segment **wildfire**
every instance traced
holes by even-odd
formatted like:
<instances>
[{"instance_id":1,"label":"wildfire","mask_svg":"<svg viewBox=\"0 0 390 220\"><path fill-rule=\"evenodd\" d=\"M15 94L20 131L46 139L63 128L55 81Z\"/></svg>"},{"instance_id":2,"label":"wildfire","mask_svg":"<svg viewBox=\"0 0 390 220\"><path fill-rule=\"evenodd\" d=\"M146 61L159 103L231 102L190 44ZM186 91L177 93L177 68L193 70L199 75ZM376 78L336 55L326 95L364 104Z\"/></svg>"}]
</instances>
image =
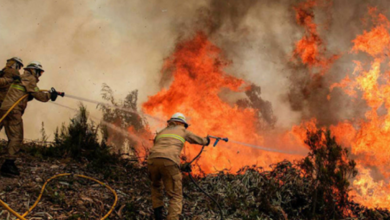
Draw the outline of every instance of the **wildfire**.
<instances>
[{"instance_id":1,"label":"wildfire","mask_svg":"<svg viewBox=\"0 0 390 220\"><path fill-rule=\"evenodd\" d=\"M226 136L236 141L260 145L264 144L264 139L258 130L259 118L258 110L251 108L243 108L235 104L231 104L221 99L220 94L226 91L243 92L250 89L249 83L225 73L223 69L231 63L222 58L221 50L210 42L205 34L200 32L191 40L183 42L178 45L173 55L169 57L165 63L162 73L166 73L170 69L173 79L168 89L164 89L150 98L143 106L144 112L153 115L158 115L168 119L174 112L182 112L190 117L190 130L200 135L206 136L207 134L224 137ZM220 143L216 148L208 147L199 162L203 171L207 173L228 169L233 173L244 166L256 164L262 166L268 166L270 163L280 161L283 157L277 153L271 157L269 153L230 143ZM199 152L200 147L187 145L185 151L187 158L191 159Z\"/></svg>"},{"instance_id":2,"label":"wildfire","mask_svg":"<svg viewBox=\"0 0 390 220\"><path fill-rule=\"evenodd\" d=\"M388 194L390 189L389 179L390 175L390 152L388 145L390 138L390 113L388 110L390 106L390 83L388 73L381 70L388 68L389 64L385 62L385 54L387 54L389 49L389 33L390 23L384 15L377 12L376 8L370 8L369 13L374 27L369 31L364 31L362 35L358 36L352 41L354 45L352 49L354 53L364 52L371 56L373 60L370 64L364 65L359 61L355 61L356 67L352 75L356 77L352 79L348 76L340 83L332 85L331 89L338 87L343 88L345 92L357 99L356 90L361 91L363 100L365 100L369 109L365 115L365 119L356 120L348 123L351 128L353 122L358 130L351 129L349 134L352 138L347 146L351 146L352 152L357 158L357 163L361 165L359 170L360 174L353 182L355 191L352 193L357 201L367 206L372 207L380 206L381 207L390 208L389 198ZM379 170L379 175L386 180L375 181L370 172L369 167L374 167ZM383 114L379 114L379 109L383 106L387 113ZM348 134L348 131L344 130L344 132L338 135Z\"/></svg>"},{"instance_id":3,"label":"wildfire","mask_svg":"<svg viewBox=\"0 0 390 220\"><path fill-rule=\"evenodd\" d=\"M226 136L239 142L261 145L265 143L267 133L260 129L259 110L251 107L241 107L235 103L228 102L222 98L221 94L227 92L242 93L251 89L250 83L228 74L223 70L232 63L224 59L222 51L208 39L204 33L198 32L194 38L178 44L174 52L165 62L161 72L163 79L171 79L169 86L147 100L142 106L145 113L167 119L175 112L182 112L190 117L190 130L200 135ZM390 151L388 147L390 140L390 76L387 54L390 48L390 23L384 15L379 13L375 8L370 8L369 13L373 26L372 30L367 30L353 40L352 54L357 53L365 53L373 58L370 64L357 60L353 61L356 68L340 82L335 82L330 86L329 91L340 88L353 99L361 99L365 101L368 109L364 117L342 121L329 127L339 143L346 147L351 148L352 155L357 162L360 173L352 183L354 190L351 194L357 202L370 207L380 206L386 208L390 208L390 199L388 195L390 191ZM316 1L309 0L294 7L297 23L305 28L304 36L296 43L293 55L295 61L302 63L310 70L317 67L318 72L310 71L312 81L324 76L339 55L326 56L326 48L318 33L314 18L313 8L319 5ZM286 159L294 160L301 157L275 153L270 153L230 143L221 143L215 148L209 146L198 162L204 173L211 173L222 170L234 172L246 165L257 165L266 167L270 164ZM317 120L313 117L310 121L305 121L282 134L273 135L275 145L293 146L302 147L306 138L306 131L318 129ZM188 160L194 157L199 151L200 147L186 144L185 155ZM376 170L377 178L373 178L373 170ZM331 99L330 94L324 101Z\"/></svg>"},{"instance_id":4,"label":"wildfire","mask_svg":"<svg viewBox=\"0 0 390 220\"><path fill-rule=\"evenodd\" d=\"M383 180L375 181L371 175L370 170L366 168L359 166L359 173L355 180L353 181L353 185L355 189L351 194L355 200L368 204L373 207L382 207L387 204L390 204L390 194L389 196L390 185L385 183Z\"/></svg>"},{"instance_id":5,"label":"wildfire","mask_svg":"<svg viewBox=\"0 0 390 220\"><path fill-rule=\"evenodd\" d=\"M355 70L339 83L333 83L330 87L330 91L336 88L342 88L351 98L362 99L366 102L368 108L364 119L358 118L340 122L329 127L339 143L346 147L350 147L354 158L357 162L360 173L353 182L353 190L351 194L357 202L369 207L378 207L390 208L389 198L390 186L390 152L388 145L390 138L390 98L390 85L389 70L390 64L387 60L390 47L390 21L375 8L370 8L368 13L373 26L372 30L366 30L352 41L353 45L351 52L356 53L364 52L373 58L370 64L357 60L353 61L355 65ZM302 63L310 69L314 67L320 67L319 75L324 75L337 57L336 55L328 59L324 58L325 47L317 31L317 27L314 21L313 7L318 6L318 1L308 1L300 4L295 8L297 23L305 28L305 35L296 44L293 57L299 57ZM306 122L302 122L300 126L294 126L293 130L304 139L303 130L307 129L312 130L316 125L316 119ZM377 171L377 179L373 178L373 170ZM328 96L328 100L332 98Z\"/></svg>"},{"instance_id":6,"label":"wildfire","mask_svg":"<svg viewBox=\"0 0 390 220\"><path fill-rule=\"evenodd\" d=\"M320 73L323 74L327 71L331 63L332 63L340 56L334 55L329 58L325 57L326 49L324 43L318 33L316 24L314 21L314 13L313 11L314 7L318 5L318 2L314 0L308 0L308 1L300 3L297 7L293 7L296 13L296 18L297 24L304 27L305 31L304 35L301 40L296 43L294 52L294 57L299 58L303 64L308 65L310 68L317 67L321 68Z\"/></svg>"}]
</instances>

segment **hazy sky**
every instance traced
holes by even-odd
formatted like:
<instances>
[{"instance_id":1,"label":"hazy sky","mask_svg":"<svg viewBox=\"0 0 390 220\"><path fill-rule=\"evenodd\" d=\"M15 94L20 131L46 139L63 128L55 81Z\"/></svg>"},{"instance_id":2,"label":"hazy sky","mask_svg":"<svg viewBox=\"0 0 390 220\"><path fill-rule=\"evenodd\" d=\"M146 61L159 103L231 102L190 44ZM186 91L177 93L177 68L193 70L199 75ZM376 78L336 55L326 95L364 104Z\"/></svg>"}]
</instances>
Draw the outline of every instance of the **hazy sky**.
<instances>
[{"instance_id":1,"label":"hazy sky","mask_svg":"<svg viewBox=\"0 0 390 220\"><path fill-rule=\"evenodd\" d=\"M205 31L213 42L222 48L225 54L234 63L225 71L257 84L262 87L262 98L272 102L274 112L278 119L277 126L287 128L300 122L305 111L292 111L286 98L291 83L289 79L297 73L288 64L296 41L302 37L304 29L296 25L293 7L299 0L265 1L244 0L240 1L199 0L183 1L164 0L160 1L124 0L97 0L93 1L45 0L0 0L0 39L1 45L0 62L5 63L6 59L15 56L21 57L25 63L35 60L42 62L45 72L39 83L40 89L49 89L54 86L59 91L92 99L100 100L100 90L103 82L112 87L117 97L122 99L128 92L139 88L139 104L160 90L160 70L164 60L174 49L176 42L189 37L199 30ZM341 2L335 2L331 10L329 28L319 30L332 53L344 53L349 50L353 37L362 32L360 17L367 13L367 4L356 4L352 6ZM31 101L24 116L26 138L37 138L43 121L48 134L52 134L55 128L73 116L74 112L51 104ZM344 58L342 64L335 64L333 70L340 79L354 66L349 58ZM77 108L78 101L65 98L58 98L59 103ZM328 13L318 10L315 17L320 22L329 20ZM100 115L93 104L87 104L89 111L96 116ZM348 32L341 34L345 28L349 27ZM372 3L381 5L381 1L376 1ZM211 27L207 26L208 22L212 23Z\"/></svg>"}]
</instances>

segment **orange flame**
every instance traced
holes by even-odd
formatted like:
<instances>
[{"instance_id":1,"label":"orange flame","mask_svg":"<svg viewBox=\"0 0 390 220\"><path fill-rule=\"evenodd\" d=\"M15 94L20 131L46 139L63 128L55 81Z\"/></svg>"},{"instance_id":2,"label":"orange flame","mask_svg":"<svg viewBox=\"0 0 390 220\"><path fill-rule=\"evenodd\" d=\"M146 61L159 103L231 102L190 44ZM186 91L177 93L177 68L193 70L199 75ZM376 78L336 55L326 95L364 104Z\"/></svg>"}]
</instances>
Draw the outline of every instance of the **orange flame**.
<instances>
[{"instance_id":1,"label":"orange flame","mask_svg":"<svg viewBox=\"0 0 390 220\"><path fill-rule=\"evenodd\" d=\"M237 141L259 145L263 145L263 137L258 130L259 124L258 110L250 108L241 108L234 104L229 104L220 98L220 94L227 90L238 92L242 92L250 88L244 81L227 74L222 69L231 63L221 58L221 50L210 42L204 33L199 32L193 39L179 44L174 53L165 63L163 73L168 69L172 71L173 80L168 89L164 89L150 98L143 106L144 112L153 115L159 115L168 119L174 112L182 112L191 118L190 123L192 124L189 129L195 133L204 136L208 134L217 136L228 137ZM270 163L278 161L283 157L274 156L270 157L268 153L230 143L220 143L216 148L208 147L199 162L203 171L207 173L214 172L218 170L229 169L234 172L246 165L256 164L266 166ZM186 156L191 159L199 152L200 147L187 145L185 149Z\"/></svg>"},{"instance_id":2,"label":"orange flame","mask_svg":"<svg viewBox=\"0 0 390 220\"><path fill-rule=\"evenodd\" d=\"M222 51L208 40L204 33L200 32L192 39L178 44L173 54L165 62L161 73L173 79L168 88L163 89L143 104L143 111L148 114L161 117L168 118L175 112L182 112L190 117L192 125L190 130L200 135L226 136L236 141L260 145L265 143L267 134L260 130L259 113L257 109L249 108L241 108L222 99L220 95L226 91L233 92L244 92L251 88L245 81L227 74L224 70L231 62L222 58ZM354 61L356 66L353 72L340 82L332 84L330 91L336 88L340 88L353 98L362 98L366 102L369 109L366 113L364 119L353 119L344 121L329 127L338 142L347 147L351 147L353 155L357 162L360 173L353 183L354 191L350 193L357 201L366 206L372 207L379 206L390 209L389 197L390 187L390 151L388 147L390 140L390 110L382 114L378 113L382 106L389 110L390 104L390 74L382 72L384 67L389 68L390 64L384 63L390 48L390 23L385 16L377 12L376 8L369 8L369 14L375 27L369 31L365 31L353 41L352 53L364 52L373 57L373 62L368 66L360 61ZM227 168L231 172L235 172L243 166L256 164L264 167L284 159L295 159L300 157L266 152L230 143L221 143L216 148L208 147L198 163L206 174ZM296 44L292 55L311 70L320 68L319 77L323 76L339 55L326 56L326 48L318 33L314 18L313 9L318 6L317 1L309 0L298 5L295 9L298 24L306 28L304 35ZM303 146L307 129L315 131L317 127L317 122L314 118L293 127L288 133L272 135L275 143L280 142L288 146ZM188 159L192 158L198 153L200 148L192 145L187 145L184 152ZM375 168L377 173L382 180L378 181L372 173Z\"/></svg>"},{"instance_id":3,"label":"orange flame","mask_svg":"<svg viewBox=\"0 0 390 220\"><path fill-rule=\"evenodd\" d=\"M390 152L388 145L390 138L390 113L388 110L390 106L390 86L389 75L382 72L381 68L386 68L385 57L389 50L390 36L389 31L390 23L384 15L377 12L377 8L369 8L369 14L372 19L374 26L370 31L365 31L353 41L354 45L352 49L353 53L364 52L373 57L373 62L369 65L363 65L358 61L354 61L356 65L353 75L357 76L353 79L348 77L338 84L333 84L330 88L340 87L348 94L357 99L356 90L360 90L363 98L366 102L369 109L365 115L365 120L356 120L348 123L351 128L353 122L358 130L352 129L349 131L350 140L347 146L351 146L352 152L357 158L357 164L359 164L359 175L353 182L354 191L352 193L357 201L366 206L371 207L377 207L390 208L389 198L390 186L389 182L390 172ZM387 114L379 114L378 111L382 105L386 107ZM372 172L377 169L379 179L386 179L384 180L374 180ZM345 130L337 135L341 137L349 132ZM376 167L374 170L368 168ZM344 129L336 128L340 131Z\"/></svg>"},{"instance_id":4,"label":"orange flame","mask_svg":"<svg viewBox=\"0 0 390 220\"><path fill-rule=\"evenodd\" d=\"M297 7L293 7L296 12L296 19L297 23L305 28L305 33L301 40L296 43L294 53L294 57L299 57L303 64L307 65L311 68L316 67L321 67L320 75L324 74L328 69L330 65L328 65L332 63L340 56L334 55L329 58L325 57L326 49L324 43L320 37L317 30L317 26L314 20L314 13L313 11L314 7L318 5L318 2L314 0L308 0L308 1L300 3Z\"/></svg>"}]
</instances>

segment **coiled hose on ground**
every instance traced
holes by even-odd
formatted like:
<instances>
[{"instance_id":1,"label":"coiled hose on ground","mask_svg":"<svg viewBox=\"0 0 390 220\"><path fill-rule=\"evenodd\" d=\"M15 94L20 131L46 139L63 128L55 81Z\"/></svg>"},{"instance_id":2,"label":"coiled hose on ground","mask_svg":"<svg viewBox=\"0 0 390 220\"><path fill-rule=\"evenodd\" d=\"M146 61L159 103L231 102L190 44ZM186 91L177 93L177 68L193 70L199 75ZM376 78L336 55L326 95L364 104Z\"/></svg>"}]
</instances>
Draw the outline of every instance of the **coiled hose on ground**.
<instances>
[{"instance_id":1,"label":"coiled hose on ground","mask_svg":"<svg viewBox=\"0 0 390 220\"><path fill-rule=\"evenodd\" d=\"M94 181L105 187L110 190L113 194L115 198L114 202L109 211L105 216L100 219L103 220L105 219L112 213L116 206L118 199L117 193L116 193L114 189L102 182L91 177L86 176L77 174L65 173L63 174L59 174L54 176L50 178L45 182L37 199L35 203L30 207L28 211L21 215L11 208L3 201L0 198L0 205L10 212L11 213L19 219L17 220L27 220L25 217L37 206L41 199L47 184L54 179L65 176L71 176L78 177ZM4 120L9 113L24 99L28 97L28 94L26 94L13 104L2 117L0 120L0 123Z\"/></svg>"}]
</instances>

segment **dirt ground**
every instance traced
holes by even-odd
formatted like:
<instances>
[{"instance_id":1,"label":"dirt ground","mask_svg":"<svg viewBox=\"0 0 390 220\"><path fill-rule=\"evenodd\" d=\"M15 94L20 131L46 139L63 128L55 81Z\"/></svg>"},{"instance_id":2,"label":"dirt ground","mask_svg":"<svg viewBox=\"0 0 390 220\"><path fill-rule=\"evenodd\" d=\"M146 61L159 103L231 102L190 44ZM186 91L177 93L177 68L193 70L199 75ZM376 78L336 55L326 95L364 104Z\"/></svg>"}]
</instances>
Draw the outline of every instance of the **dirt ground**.
<instances>
[{"instance_id":1,"label":"dirt ground","mask_svg":"<svg viewBox=\"0 0 390 220\"><path fill-rule=\"evenodd\" d=\"M118 204L114 212L110 215L109 219L133 219L129 216L125 217L122 212L126 205L131 205L133 191L127 187L123 187L127 184L120 180L105 182L103 174L99 174L87 171L87 165L66 160L61 161L57 160L46 162L27 155L24 155L15 162L21 171L21 176L16 178L0 177L0 198L16 211L21 214L28 210L36 200L45 181L55 175L63 173L71 173L80 174L92 177L106 183L116 190L118 197ZM114 197L111 191L97 183L92 181L73 177L61 177L52 181L47 185L46 190L38 206L28 215L28 219L97 219L103 217L111 207L114 201ZM0 207L0 219L13 219L11 214ZM145 210L139 210L135 215L142 215L152 211L145 206ZM144 185L146 193L148 191L146 184L140 184ZM5 158L0 158L1 164ZM149 201L141 201L146 203Z\"/></svg>"}]
</instances>

